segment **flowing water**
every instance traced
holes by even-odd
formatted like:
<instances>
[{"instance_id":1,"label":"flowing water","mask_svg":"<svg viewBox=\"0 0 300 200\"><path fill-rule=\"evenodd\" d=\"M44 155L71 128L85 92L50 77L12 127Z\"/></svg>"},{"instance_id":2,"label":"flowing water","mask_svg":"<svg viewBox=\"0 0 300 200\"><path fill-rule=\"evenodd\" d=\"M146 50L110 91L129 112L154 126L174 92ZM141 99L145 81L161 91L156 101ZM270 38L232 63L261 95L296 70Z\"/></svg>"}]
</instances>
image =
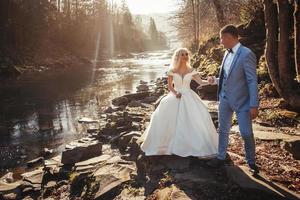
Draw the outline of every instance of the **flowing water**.
<instances>
[{"instance_id":1,"label":"flowing water","mask_svg":"<svg viewBox=\"0 0 300 200\"><path fill-rule=\"evenodd\" d=\"M53 151L59 152L65 143L83 136L77 132L78 118L85 117L98 118L104 107L108 106L113 98L120 96L129 91L134 93L141 80L150 81L162 76L167 70L166 64L170 63L170 51L157 51L138 54L133 58L125 59L114 59L97 62L93 70L93 66L83 66L79 68L72 68L59 73L47 72L43 72L39 74L25 74L13 80L2 81L0 87L0 167L1 171L11 168L21 166L27 161L37 157L41 155L45 148L55 149Z\"/></svg>"}]
</instances>

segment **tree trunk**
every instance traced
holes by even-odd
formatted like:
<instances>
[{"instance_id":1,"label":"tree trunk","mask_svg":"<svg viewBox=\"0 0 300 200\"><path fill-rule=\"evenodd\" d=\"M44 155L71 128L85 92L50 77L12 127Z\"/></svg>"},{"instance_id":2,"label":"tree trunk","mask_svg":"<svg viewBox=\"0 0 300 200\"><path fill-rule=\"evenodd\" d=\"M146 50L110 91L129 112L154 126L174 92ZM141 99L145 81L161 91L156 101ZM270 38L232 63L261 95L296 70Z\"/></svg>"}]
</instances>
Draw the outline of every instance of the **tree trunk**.
<instances>
[{"instance_id":1,"label":"tree trunk","mask_svg":"<svg viewBox=\"0 0 300 200\"><path fill-rule=\"evenodd\" d=\"M295 50L295 58L296 74L296 78L299 83L300 81L300 47L299 49L300 41L300 0L295 0L294 5L295 6L294 13L294 24L295 38L294 42Z\"/></svg>"},{"instance_id":2,"label":"tree trunk","mask_svg":"<svg viewBox=\"0 0 300 200\"><path fill-rule=\"evenodd\" d=\"M220 28L224 26L225 24L224 10L223 10L220 0L213 0L213 4L214 4L216 10L216 14L219 25Z\"/></svg>"},{"instance_id":3,"label":"tree trunk","mask_svg":"<svg viewBox=\"0 0 300 200\"><path fill-rule=\"evenodd\" d=\"M0 43L1 45L5 45L4 43L8 42L7 39L7 33L9 17L9 0L1 0L0 5Z\"/></svg>"},{"instance_id":4,"label":"tree trunk","mask_svg":"<svg viewBox=\"0 0 300 200\"><path fill-rule=\"evenodd\" d=\"M193 25L194 31L194 41L195 45L197 41L197 37L196 24L196 19L195 8L195 4L194 0L191 0L192 10Z\"/></svg>"},{"instance_id":5,"label":"tree trunk","mask_svg":"<svg viewBox=\"0 0 300 200\"><path fill-rule=\"evenodd\" d=\"M268 66L268 70L271 80L273 83L278 92L280 93L279 90L280 90L279 85L277 82L279 79L278 65L277 60L276 61L277 55L276 51L278 48L278 31L277 14L278 16L277 5L271 0L264 0L265 12L265 23L267 31L266 44L266 58Z\"/></svg>"},{"instance_id":6,"label":"tree trunk","mask_svg":"<svg viewBox=\"0 0 300 200\"><path fill-rule=\"evenodd\" d=\"M67 16L70 21L70 1L72 0L67 0Z\"/></svg>"},{"instance_id":7,"label":"tree trunk","mask_svg":"<svg viewBox=\"0 0 300 200\"><path fill-rule=\"evenodd\" d=\"M77 20L75 20L77 24L78 20L78 0L75 0L75 18Z\"/></svg>"},{"instance_id":8,"label":"tree trunk","mask_svg":"<svg viewBox=\"0 0 300 200\"><path fill-rule=\"evenodd\" d=\"M273 0L264 0L265 12L265 20L267 32L266 43L266 52L265 52L268 69L271 80L273 84L280 96L286 100L290 105L297 109L300 109L300 94L298 90L294 88L295 84L290 70L291 68L291 62L289 61L291 53L288 55L289 50L288 39L289 31L288 33L289 27L286 21L288 16L289 10L285 10L287 6L284 1L279 1L280 3L278 6L279 12L283 12L278 14L277 7ZM278 32L280 36L280 40L278 43ZM279 20L279 28L278 25L278 18ZM279 48L277 47L279 42ZM277 31L280 30L280 33Z\"/></svg>"},{"instance_id":9,"label":"tree trunk","mask_svg":"<svg viewBox=\"0 0 300 200\"><path fill-rule=\"evenodd\" d=\"M289 3L289 0L279 0L278 3L279 31L280 29L279 39L278 56L278 60L280 79L282 85L284 85L288 86L291 80L293 79L291 71L291 53L290 49L291 49L289 42L289 31L291 27L292 18L290 14L291 7Z\"/></svg>"},{"instance_id":10,"label":"tree trunk","mask_svg":"<svg viewBox=\"0 0 300 200\"><path fill-rule=\"evenodd\" d=\"M197 0L197 44L196 48L198 49L200 38L200 0Z\"/></svg>"},{"instance_id":11,"label":"tree trunk","mask_svg":"<svg viewBox=\"0 0 300 200\"><path fill-rule=\"evenodd\" d=\"M61 0L58 0L57 5L57 9L60 14L61 11Z\"/></svg>"}]
</instances>

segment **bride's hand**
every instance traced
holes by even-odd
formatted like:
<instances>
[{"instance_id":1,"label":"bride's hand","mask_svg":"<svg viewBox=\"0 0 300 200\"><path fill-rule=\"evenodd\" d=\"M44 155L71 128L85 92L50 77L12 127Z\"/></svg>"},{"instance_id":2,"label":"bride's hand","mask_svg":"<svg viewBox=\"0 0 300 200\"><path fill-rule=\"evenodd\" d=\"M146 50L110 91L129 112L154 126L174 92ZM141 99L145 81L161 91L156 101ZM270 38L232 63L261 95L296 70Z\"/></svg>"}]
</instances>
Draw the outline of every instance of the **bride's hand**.
<instances>
[{"instance_id":1,"label":"bride's hand","mask_svg":"<svg viewBox=\"0 0 300 200\"><path fill-rule=\"evenodd\" d=\"M213 76L209 76L208 75L207 80L210 85L213 85L215 81L214 77Z\"/></svg>"},{"instance_id":2,"label":"bride's hand","mask_svg":"<svg viewBox=\"0 0 300 200\"><path fill-rule=\"evenodd\" d=\"M176 98L181 98L182 94L181 93L177 93L176 96Z\"/></svg>"}]
</instances>

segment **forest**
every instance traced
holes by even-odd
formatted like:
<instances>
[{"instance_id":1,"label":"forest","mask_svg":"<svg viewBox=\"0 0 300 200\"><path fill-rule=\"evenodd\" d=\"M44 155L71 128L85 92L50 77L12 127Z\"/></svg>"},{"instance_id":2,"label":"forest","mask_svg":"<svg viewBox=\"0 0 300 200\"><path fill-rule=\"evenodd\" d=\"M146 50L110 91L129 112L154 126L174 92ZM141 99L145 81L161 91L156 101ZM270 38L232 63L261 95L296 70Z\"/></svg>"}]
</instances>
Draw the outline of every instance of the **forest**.
<instances>
[{"instance_id":1,"label":"forest","mask_svg":"<svg viewBox=\"0 0 300 200\"><path fill-rule=\"evenodd\" d=\"M203 199L226 200L295 200L300 198L300 0L92 0L0 0L0 199L10 200L19 199L129 200L199 200ZM222 63L230 52L225 48L220 31L225 25L234 25L238 37L235 44L241 43L252 58L247 64L241 61L235 73L240 73L237 80L244 84L243 94L246 98L244 110L236 108L218 95L218 85L207 82L212 76L219 77ZM191 59L180 60L183 67L191 66L192 70L172 77L172 55ZM224 159L215 167L209 163L218 159L221 148L225 149ZM153 151L147 154L143 146L146 140ZM203 82L198 82L189 75L196 73ZM257 99L259 103L250 107L251 98ZM186 47L180 54L173 54L179 47ZM203 156L190 155L198 150ZM257 111L257 116L252 118L252 110ZM233 81L231 87L240 86ZM224 111L225 103L229 115ZM214 150L216 154L206 153ZM217 145L223 142L223 147Z\"/></svg>"},{"instance_id":2,"label":"forest","mask_svg":"<svg viewBox=\"0 0 300 200\"><path fill-rule=\"evenodd\" d=\"M151 17L148 27L144 27L141 17L137 16L132 16L125 0L118 4L113 1L103 0L96 1L92 0L30 0L26 1L10 0L4 0L0 2L0 32L1 58L0 63L4 72L7 66L15 65L38 65L49 64L44 60L59 60L65 55L90 59L97 57L110 57L131 52L140 52L153 49L164 49L168 47L168 42L165 34L157 29L155 22ZM99 49L96 56L95 50Z\"/></svg>"},{"instance_id":3,"label":"forest","mask_svg":"<svg viewBox=\"0 0 300 200\"><path fill-rule=\"evenodd\" d=\"M231 0L224 2L220 0L208 1L193 0L189 1L182 1L180 10L174 16L172 20L174 27L179 31L179 36L194 53L194 67L201 69L205 75L217 75L224 51L218 43L218 30L226 24L238 24L241 43L248 47L255 52L259 64L258 69L259 77L262 82L261 86L274 87L274 91L280 96L284 98L294 109L299 110L300 106L300 93L299 76L300 74L299 61L300 56L299 49L299 1L292 1L284 0L276 2L271 1L255 0L243 1ZM264 91L268 93L270 88L262 88L261 92ZM272 86L267 84L272 82ZM213 21L218 23L210 23Z\"/></svg>"}]
</instances>

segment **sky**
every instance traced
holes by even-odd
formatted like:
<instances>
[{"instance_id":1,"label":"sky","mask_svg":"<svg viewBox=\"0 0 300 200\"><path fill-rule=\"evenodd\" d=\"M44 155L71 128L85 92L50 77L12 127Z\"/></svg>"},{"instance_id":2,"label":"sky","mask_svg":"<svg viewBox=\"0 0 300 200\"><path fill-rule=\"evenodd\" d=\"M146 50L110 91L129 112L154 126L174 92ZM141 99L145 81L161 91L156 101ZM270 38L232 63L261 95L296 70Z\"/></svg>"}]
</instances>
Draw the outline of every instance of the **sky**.
<instances>
[{"instance_id":1,"label":"sky","mask_svg":"<svg viewBox=\"0 0 300 200\"><path fill-rule=\"evenodd\" d=\"M132 14L141 14L160 13L166 13L175 10L178 3L178 1L176 0L126 0L127 3L130 10Z\"/></svg>"}]
</instances>

